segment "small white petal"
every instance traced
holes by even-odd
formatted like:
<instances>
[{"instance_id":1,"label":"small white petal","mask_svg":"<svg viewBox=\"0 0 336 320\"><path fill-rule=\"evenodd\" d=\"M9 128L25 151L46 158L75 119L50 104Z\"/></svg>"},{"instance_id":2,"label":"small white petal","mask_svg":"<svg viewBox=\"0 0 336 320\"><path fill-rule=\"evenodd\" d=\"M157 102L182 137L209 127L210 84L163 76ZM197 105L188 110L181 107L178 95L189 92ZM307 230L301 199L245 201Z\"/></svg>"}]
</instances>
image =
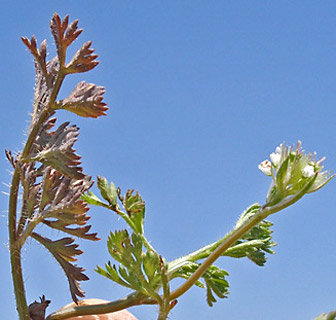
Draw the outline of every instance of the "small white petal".
<instances>
[{"instance_id":1,"label":"small white petal","mask_svg":"<svg viewBox=\"0 0 336 320\"><path fill-rule=\"evenodd\" d=\"M306 165L303 169L302 172L303 176L307 178L309 178L313 176L314 176L315 172L315 171L314 167L310 165Z\"/></svg>"},{"instance_id":2,"label":"small white petal","mask_svg":"<svg viewBox=\"0 0 336 320\"><path fill-rule=\"evenodd\" d=\"M271 170L272 166L270 161L268 160L264 160L264 161L260 163L258 167L265 175L270 176L272 175L272 171Z\"/></svg>"},{"instance_id":3,"label":"small white petal","mask_svg":"<svg viewBox=\"0 0 336 320\"><path fill-rule=\"evenodd\" d=\"M276 151L275 153L270 154L270 158L273 164L273 165L277 167L279 165L281 157L281 155L278 151L277 153L278 150L277 149L280 147L277 147Z\"/></svg>"}]
</instances>

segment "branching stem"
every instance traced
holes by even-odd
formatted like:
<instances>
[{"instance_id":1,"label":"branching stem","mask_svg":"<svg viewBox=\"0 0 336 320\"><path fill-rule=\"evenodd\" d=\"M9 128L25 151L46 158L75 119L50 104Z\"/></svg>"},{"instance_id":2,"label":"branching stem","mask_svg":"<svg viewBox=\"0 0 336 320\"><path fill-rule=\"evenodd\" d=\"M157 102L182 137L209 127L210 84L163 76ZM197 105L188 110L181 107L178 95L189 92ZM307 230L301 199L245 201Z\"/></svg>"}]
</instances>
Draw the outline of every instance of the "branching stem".
<instances>
[{"instance_id":1,"label":"branching stem","mask_svg":"<svg viewBox=\"0 0 336 320\"><path fill-rule=\"evenodd\" d=\"M306 185L300 192L293 196L282 201L275 205L270 207L266 205L260 208L259 211L248 220L240 226L231 231L224 239L223 241L200 266L188 280L170 294L169 301L175 300L182 295L194 285L194 284L215 261L229 248L233 245L246 233L270 215L280 211L297 202L309 189L313 184L317 176L317 173ZM70 307L54 313L48 316L45 320L60 320L82 315L87 315L100 314L118 311L133 306L144 304L157 304L156 300L147 297L134 292L125 298L107 303L87 306ZM188 256L184 257L186 261ZM202 253L198 250L198 254Z\"/></svg>"}]
</instances>

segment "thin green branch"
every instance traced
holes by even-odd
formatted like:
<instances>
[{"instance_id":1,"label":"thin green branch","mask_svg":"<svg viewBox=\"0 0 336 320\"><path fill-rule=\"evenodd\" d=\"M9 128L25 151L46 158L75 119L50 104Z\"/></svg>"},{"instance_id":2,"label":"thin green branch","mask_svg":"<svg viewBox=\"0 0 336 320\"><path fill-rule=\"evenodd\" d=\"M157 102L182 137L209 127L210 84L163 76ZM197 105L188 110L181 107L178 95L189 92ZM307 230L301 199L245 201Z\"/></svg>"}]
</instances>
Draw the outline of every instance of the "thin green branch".
<instances>
[{"instance_id":1,"label":"thin green branch","mask_svg":"<svg viewBox=\"0 0 336 320\"><path fill-rule=\"evenodd\" d=\"M11 190L10 188L9 210L8 217L9 239L10 260L11 264L12 279L13 283L16 301L16 306L19 316L20 320L29 320L28 308L25 293L24 283L23 279L21 263L21 253L20 248L18 248L16 244L17 236L16 224L17 210L17 201L19 185L20 178L18 169L15 168L12 179Z\"/></svg>"},{"instance_id":2,"label":"thin green branch","mask_svg":"<svg viewBox=\"0 0 336 320\"><path fill-rule=\"evenodd\" d=\"M114 207L105 205L105 207L115 212L123 218L126 222L133 230L134 232L138 234L138 232L136 227L134 223L126 213L120 209L118 205ZM152 251L158 255L158 254L154 248L143 234L139 234L140 235L146 249Z\"/></svg>"},{"instance_id":3,"label":"thin green branch","mask_svg":"<svg viewBox=\"0 0 336 320\"><path fill-rule=\"evenodd\" d=\"M210 255L199 267L185 283L171 293L170 299L172 300L177 298L184 294L188 290L192 287L195 283L205 272L220 256L246 233L259 223L270 215L284 209L298 201L309 189L313 184L317 176L317 172L315 175L306 185L300 192L293 196L284 200L277 204L271 207L269 207L266 205L260 209L257 213L244 223L240 226L232 231L218 247Z\"/></svg>"},{"instance_id":4,"label":"thin green branch","mask_svg":"<svg viewBox=\"0 0 336 320\"><path fill-rule=\"evenodd\" d=\"M161 302L160 304L159 315L157 320L166 320L170 311L170 286L167 275L165 265L164 267L164 262L161 256L159 256L160 262L160 266L161 280L163 289L163 293Z\"/></svg>"},{"instance_id":5,"label":"thin green branch","mask_svg":"<svg viewBox=\"0 0 336 320\"><path fill-rule=\"evenodd\" d=\"M100 304L87 306L76 306L63 309L55 312L49 315L45 320L57 320L68 319L72 317L84 315L90 315L101 314L119 311L133 306L145 304L156 304L156 301L147 297L145 295L134 292L124 298L114 301L107 303Z\"/></svg>"}]
</instances>

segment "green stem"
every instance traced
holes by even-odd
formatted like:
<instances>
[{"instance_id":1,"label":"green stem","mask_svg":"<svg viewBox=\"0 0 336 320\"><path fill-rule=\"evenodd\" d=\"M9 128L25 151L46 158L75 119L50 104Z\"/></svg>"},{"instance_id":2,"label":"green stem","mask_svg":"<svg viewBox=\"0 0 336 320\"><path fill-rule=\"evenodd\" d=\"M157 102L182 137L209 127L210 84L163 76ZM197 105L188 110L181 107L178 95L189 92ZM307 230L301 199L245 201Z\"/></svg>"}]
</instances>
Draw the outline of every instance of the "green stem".
<instances>
[{"instance_id":1,"label":"green stem","mask_svg":"<svg viewBox=\"0 0 336 320\"><path fill-rule=\"evenodd\" d=\"M20 249L14 248L12 247L10 251L10 258L12 270L13 286L14 284L15 291L16 305L20 320L28 320L30 319L28 311L28 307L26 298L25 294L25 290L22 271L21 260L21 254Z\"/></svg>"},{"instance_id":2,"label":"green stem","mask_svg":"<svg viewBox=\"0 0 336 320\"><path fill-rule=\"evenodd\" d=\"M156 304L156 301L152 299L149 299L144 295L134 292L126 297L118 300L107 303L100 304L87 306L76 306L65 308L67 309L62 309L51 314L45 320L59 320L66 319L77 316L86 315L90 315L101 314L119 311L133 306L144 304Z\"/></svg>"},{"instance_id":3,"label":"green stem","mask_svg":"<svg viewBox=\"0 0 336 320\"><path fill-rule=\"evenodd\" d=\"M160 304L159 315L157 320L166 320L170 311L170 286L167 275L163 260L161 256L159 256L160 262L161 277L163 290L163 294L162 299Z\"/></svg>"},{"instance_id":4,"label":"green stem","mask_svg":"<svg viewBox=\"0 0 336 320\"><path fill-rule=\"evenodd\" d=\"M182 295L194 285L195 283L216 260L229 248L234 244L246 233L263 220L267 218L268 216L284 209L298 201L309 189L313 184L318 174L315 175L306 185L300 192L293 196L284 200L279 203L275 205L270 207L266 205L260 209L257 213L244 223L240 226L229 233L225 239L209 256L198 268L187 281L178 288L171 293L170 300L174 300Z\"/></svg>"},{"instance_id":5,"label":"green stem","mask_svg":"<svg viewBox=\"0 0 336 320\"><path fill-rule=\"evenodd\" d=\"M114 208L114 207L104 205L107 207L107 208L115 212L122 217L131 228L132 228L135 233L140 235L145 246L147 250L149 250L157 254L158 256L158 254L154 248L149 242L143 234L139 234L136 226L127 214L118 207L118 206Z\"/></svg>"},{"instance_id":6,"label":"green stem","mask_svg":"<svg viewBox=\"0 0 336 320\"><path fill-rule=\"evenodd\" d=\"M29 320L28 308L25 293L24 283L23 279L21 263L21 253L20 249L16 244L17 237L16 222L16 218L17 202L19 183L20 179L17 167L14 171L12 181L10 192L8 223L9 231L9 241L10 257L12 277L16 301L16 306L19 316L19 320Z\"/></svg>"}]
</instances>

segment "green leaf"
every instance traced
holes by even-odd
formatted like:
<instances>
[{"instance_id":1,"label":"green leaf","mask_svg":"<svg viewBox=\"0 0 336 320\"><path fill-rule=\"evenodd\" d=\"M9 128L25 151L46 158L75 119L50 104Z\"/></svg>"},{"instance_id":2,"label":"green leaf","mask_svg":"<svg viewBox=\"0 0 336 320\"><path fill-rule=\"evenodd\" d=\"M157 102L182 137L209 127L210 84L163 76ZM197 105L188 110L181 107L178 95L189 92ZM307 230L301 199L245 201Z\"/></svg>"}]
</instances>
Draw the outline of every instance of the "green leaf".
<instances>
[{"instance_id":1,"label":"green leaf","mask_svg":"<svg viewBox=\"0 0 336 320\"><path fill-rule=\"evenodd\" d=\"M95 270L98 274L102 275L111 280L121 285L132 289L132 286L128 284L128 283L121 279L116 269L116 267L114 264L113 267L109 261L105 266L106 268L106 270L105 270L98 266L97 267Z\"/></svg>"},{"instance_id":2,"label":"green leaf","mask_svg":"<svg viewBox=\"0 0 336 320\"><path fill-rule=\"evenodd\" d=\"M130 240L129 235L127 230L121 230L119 231L111 232L108 238L108 242L107 242L110 255L116 260L121 263L127 266L129 266L130 251L129 253L126 248L129 248Z\"/></svg>"},{"instance_id":3,"label":"green leaf","mask_svg":"<svg viewBox=\"0 0 336 320\"><path fill-rule=\"evenodd\" d=\"M171 277L174 278L178 278L189 279L189 278L196 270L199 266L199 263L188 261L176 271L173 273ZM201 288L205 288L205 285L199 280L197 281L193 284ZM169 270L168 268L168 272L169 274Z\"/></svg>"},{"instance_id":4,"label":"green leaf","mask_svg":"<svg viewBox=\"0 0 336 320\"><path fill-rule=\"evenodd\" d=\"M117 190L112 181L110 185L109 184L106 178L98 176L97 179L97 185L100 191L103 198L108 201L109 204L114 207L117 205Z\"/></svg>"},{"instance_id":5,"label":"green leaf","mask_svg":"<svg viewBox=\"0 0 336 320\"><path fill-rule=\"evenodd\" d=\"M228 272L217 267L213 265L212 266L208 268L208 269L203 276L205 280L207 288L207 301L210 307L214 305L212 304L217 301L216 300L214 296L214 294L220 298L226 298L229 293L228 288L229 288L229 284L228 283L225 279L226 276L228 276Z\"/></svg>"},{"instance_id":6,"label":"green leaf","mask_svg":"<svg viewBox=\"0 0 336 320\"><path fill-rule=\"evenodd\" d=\"M225 277L229 275L227 271L221 269L216 266L212 265L207 270L202 277L205 281L205 285L200 281L196 281L195 285L202 288L206 287L207 295L207 302L211 307L216 301L215 295L220 298L227 298L229 285L225 278ZM187 279L196 271L200 264L201 263L189 262L188 262L177 270L172 276L172 278L180 277L181 278Z\"/></svg>"},{"instance_id":7,"label":"green leaf","mask_svg":"<svg viewBox=\"0 0 336 320\"><path fill-rule=\"evenodd\" d=\"M135 231L140 234L143 234L144 231L143 228L145 212L145 204L137 191L134 195L134 190L132 190L132 189L127 191L123 201L123 203L127 213L134 224L136 229Z\"/></svg>"},{"instance_id":8,"label":"green leaf","mask_svg":"<svg viewBox=\"0 0 336 320\"><path fill-rule=\"evenodd\" d=\"M232 246L224 252L223 256L228 256L236 258L248 257L252 261L258 265L263 266L266 261L266 257L265 253L273 254L274 252L271 248L277 244L272 240L272 230L270 229L273 224L268 221L264 220L254 227ZM240 226L257 213L260 208L260 204L253 204L241 215L236 225L236 228Z\"/></svg>"},{"instance_id":9,"label":"green leaf","mask_svg":"<svg viewBox=\"0 0 336 320\"><path fill-rule=\"evenodd\" d=\"M89 191L86 193L81 195L81 199L85 202L91 205L102 206L102 207L106 207L106 204L99 199L93 192Z\"/></svg>"},{"instance_id":10,"label":"green leaf","mask_svg":"<svg viewBox=\"0 0 336 320\"><path fill-rule=\"evenodd\" d=\"M147 277L149 283L153 283L158 280L157 279L159 267L159 259L157 254L151 251L147 251L145 255L143 257L143 269Z\"/></svg>"}]
</instances>

